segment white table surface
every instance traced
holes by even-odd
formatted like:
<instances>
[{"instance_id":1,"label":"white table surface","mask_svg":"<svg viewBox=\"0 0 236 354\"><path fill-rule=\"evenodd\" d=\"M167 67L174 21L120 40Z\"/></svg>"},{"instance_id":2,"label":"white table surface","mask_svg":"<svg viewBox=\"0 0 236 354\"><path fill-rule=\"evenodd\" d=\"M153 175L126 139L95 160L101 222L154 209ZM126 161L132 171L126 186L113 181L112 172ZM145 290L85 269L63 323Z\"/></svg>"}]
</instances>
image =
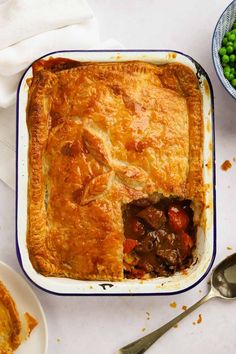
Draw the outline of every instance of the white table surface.
<instances>
[{"instance_id":1,"label":"white table surface","mask_svg":"<svg viewBox=\"0 0 236 354\"><path fill-rule=\"evenodd\" d=\"M189 54L199 61L209 74L213 85L215 99L217 173L217 261L236 250L236 235L234 223L236 216L236 163L232 161L233 167L224 173L219 167L226 158L231 160L236 154L236 102L224 90L215 74L211 57L211 39L215 24L223 9L228 5L229 1L182 0L176 1L152 0L125 0L121 1L103 0L89 0L99 23L102 40L112 37L117 39L127 48L155 49L160 48L176 49ZM187 293L168 297L59 297L47 294L31 285L41 302L46 314L49 330L49 354L112 354L120 347L163 324L181 311L182 305L191 305L207 292L207 279ZM171 330L148 350L149 354L190 354L209 354L235 354L236 346L236 302L227 302L212 300L179 324L178 328ZM22 274L15 253L15 241L14 192L0 181L0 259ZM192 325L201 312L204 321L200 324ZM178 308L174 309L168 305L175 300ZM151 313L148 321L146 312ZM233 250L228 250L226 246L231 246ZM11 166L13 174L15 166Z\"/></svg>"}]
</instances>

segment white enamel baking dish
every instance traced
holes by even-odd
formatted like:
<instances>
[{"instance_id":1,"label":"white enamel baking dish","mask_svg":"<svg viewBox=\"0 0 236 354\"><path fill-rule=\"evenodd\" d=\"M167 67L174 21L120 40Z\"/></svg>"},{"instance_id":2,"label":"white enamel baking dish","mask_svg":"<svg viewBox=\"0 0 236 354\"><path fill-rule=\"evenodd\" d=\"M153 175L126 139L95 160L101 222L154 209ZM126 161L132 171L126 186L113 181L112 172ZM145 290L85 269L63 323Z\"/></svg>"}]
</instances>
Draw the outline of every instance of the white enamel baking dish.
<instances>
[{"instance_id":1,"label":"white enamel baking dish","mask_svg":"<svg viewBox=\"0 0 236 354\"><path fill-rule=\"evenodd\" d=\"M127 280L120 282L86 281L43 276L35 271L30 262L26 242L27 212L27 172L28 134L26 123L26 108L28 91L26 80L33 75L31 66L26 70L19 84L17 98L17 140L16 179L16 246L18 259L25 274L35 285L48 292L61 295L166 295L179 293L190 289L203 280L212 266L216 251L216 230L215 177L214 138L214 118L213 95L212 87L208 76L202 67L190 57L179 52L166 50L148 50L112 51L105 50L103 51L68 51L56 52L45 55L44 57L64 57L81 61L117 61L140 60L158 64L177 62L187 65L195 72L198 79L203 98L204 132L204 144L203 163L204 181L207 186L206 201L207 206L204 217L205 221L205 230L199 228L197 234L197 245L192 266L185 273L178 273L169 277L161 277L149 280Z\"/></svg>"}]
</instances>

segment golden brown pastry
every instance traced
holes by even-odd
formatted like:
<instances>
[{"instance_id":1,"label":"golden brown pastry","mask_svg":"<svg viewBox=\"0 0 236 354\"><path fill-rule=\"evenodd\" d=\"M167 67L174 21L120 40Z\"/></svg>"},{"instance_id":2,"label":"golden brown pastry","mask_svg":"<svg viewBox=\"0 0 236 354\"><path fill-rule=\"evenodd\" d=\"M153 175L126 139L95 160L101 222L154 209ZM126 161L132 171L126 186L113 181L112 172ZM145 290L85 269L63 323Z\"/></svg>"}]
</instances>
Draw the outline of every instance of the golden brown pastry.
<instances>
[{"instance_id":1,"label":"golden brown pastry","mask_svg":"<svg viewBox=\"0 0 236 354\"><path fill-rule=\"evenodd\" d=\"M1 281L0 284L0 354L9 354L13 352L20 344L21 340L21 324L18 312L15 303L10 294L5 287Z\"/></svg>"},{"instance_id":2,"label":"golden brown pastry","mask_svg":"<svg viewBox=\"0 0 236 354\"><path fill-rule=\"evenodd\" d=\"M120 280L124 279L123 256L124 227L122 216L122 211L128 203L144 198L165 197L175 197L191 200L198 211L194 216L195 223L198 223L204 200L204 192L202 178L202 99L195 74L186 66L179 64L154 65L143 62L99 63L81 63L64 59L37 61L33 68L34 74L30 84L27 111L27 121L29 133L28 227L27 242L31 262L37 271L47 276L58 276L79 279L95 279Z\"/></svg>"},{"instance_id":3,"label":"golden brown pastry","mask_svg":"<svg viewBox=\"0 0 236 354\"><path fill-rule=\"evenodd\" d=\"M24 315L24 319L26 324L27 322L26 331L26 337L30 336L31 333L36 326L37 326L38 322L32 315L27 312Z\"/></svg>"},{"instance_id":4,"label":"golden brown pastry","mask_svg":"<svg viewBox=\"0 0 236 354\"><path fill-rule=\"evenodd\" d=\"M37 325L37 321L33 317L27 313L25 315L25 321L22 322L21 320L14 301L9 292L5 287L0 280L0 354L12 354L16 350L23 340L27 338L30 334L33 328Z\"/></svg>"}]
</instances>

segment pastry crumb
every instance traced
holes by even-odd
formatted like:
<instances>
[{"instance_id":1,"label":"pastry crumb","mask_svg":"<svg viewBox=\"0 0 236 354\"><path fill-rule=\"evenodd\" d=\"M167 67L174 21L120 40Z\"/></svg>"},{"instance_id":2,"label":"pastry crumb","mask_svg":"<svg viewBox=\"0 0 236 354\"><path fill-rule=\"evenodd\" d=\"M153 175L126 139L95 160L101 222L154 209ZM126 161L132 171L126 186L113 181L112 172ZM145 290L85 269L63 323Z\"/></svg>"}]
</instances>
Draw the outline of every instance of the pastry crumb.
<instances>
[{"instance_id":1,"label":"pastry crumb","mask_svg":"<svg viewBox=\"0 0 236 354\"><path fill-rule=\"evenodd\" d=\"M197 320L197 324L203 323L202 322L202 315L200 313Z\"/></svg>"},{"instance_id":2,"label":"pastry crumb","mask_svg":"<svg viewBox=\"0 0 236 354\"><path fill-rule=\"evenodd\" d=\"M232 167L232 165L230 161L228 160L226 160L222 163L221 168L223 171L226 171Z\"/></svg>"},{"instance_id":3,"label":"pastry crumb","mask_svg":"<svg viewBox=\"0 0 236 354\"><path fill-rule=\"evenodd\" d=\"M187 310L187 306L185 305L183 305L182 308L183 311L186 311Z\"/></svg>"},{"instance_id":4,"label":"pastry crumb","mask_svg":"<svg viewBox=\"0 0 236 354\"><path fill-rule=\"evenodd\" d=\"M194 325L196 325L196 322L191 323Z\"/></svg>"},{"instance_id":5,"label":"pastry crumb","mask_svg":"<svg viewBox=\"0 0 236 354\"><path fill-rule=\"evenodd\" d=\"M60 342L61 341L60 338L57 338L57 342Z\"/></svg>"},{"instance_id":6,"label":"pastry crumb","mask_svg":"<svg viewBox=\"0 0 236 354\"><path fill-rule=\"evenodd\" d=\"M236 162L236 157L233 157L233 161Z\"/></svg>"},{"instance_id":7,"label":"pastry crumb","mask_svg":"<svg viewBox=\"0 0 236 354\"><path fill-rule=\"evenodd\" d=\"M169 304L169 306L173 308L176 308L177 306L176 302L175 301Z\"/></svg>"},{"instance_id":8,"label":"pastry crumb","mask_svg":"<svg viewBox=\"0 0 236 354\"><path fill-rule=\"evenodd\" d=\"M147 329L144 327L140 330L143 332Z\"/></svg>"},{"instance_id":9,"label":"pastry crumb","mask_svg":"<svg viewBox=\"0 0 236 354\"><path fill-rule=\"evenodd\" d=\"M178 324L177 324L172 327L174 328L178 328Z\"/></svg>"},{"instance_id":10,"label":"pastry crumb","mask_svg":"<svg viewBox=\"0 0 236 354\"><path fill-rule=\"evenodd\" d=\"M26 322L27 326L28 335L29 337L31 333L34 328L38 325L38 321L30 314L27 312L25 313L24 314L24 318Z\"/></svg>"},{"instance_id":11,"label":"pastry crumb","mask_svg":"<svg viewBox=\"0 0 236 354\"><path fill-rule=\"evenodd\" d=\"M200 288L199 293L202 293L202 290Z\"/></svg>"},{"instance_id":12,"label":"pastry crumb","mask_svg":"<svg viewBox=\"0 0 236 354\"><path fill-rule=\"evenodd\" d=\"M228 246L227 247L226 246L227 250L232 250L232 247Z\"/></svg>"},{"instance_id":13,"label":"pastry crumb","mask_svg":"<svg viewBox=\"0 0 236 354\"><path fill-rule=\"evenodd\" d=\"M146 312L147 317L145 318L148 320L150 320L150 313L148 312Z\"/></svg>"}]
</instances>

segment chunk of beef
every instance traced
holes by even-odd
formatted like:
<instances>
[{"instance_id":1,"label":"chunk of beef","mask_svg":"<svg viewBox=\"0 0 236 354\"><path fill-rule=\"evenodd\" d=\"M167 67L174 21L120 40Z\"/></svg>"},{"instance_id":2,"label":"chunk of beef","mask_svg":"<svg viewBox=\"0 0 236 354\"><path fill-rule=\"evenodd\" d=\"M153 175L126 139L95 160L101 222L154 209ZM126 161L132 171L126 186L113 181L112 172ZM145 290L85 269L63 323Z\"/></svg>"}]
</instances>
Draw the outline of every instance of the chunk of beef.
<instances>
[{"instance_id":1,"label":"chunk of beef","mask_svg":"<svg viewBox=\"0 0 236 354\"><path fill-rule=\"evenodd\" d=\"M143 224L138 220L137 219L133 219L131 223L130 227L133 232L133 233L138 239L141 235L142 237L145 233L145 228Z\"/></svg>"},{"instance_id":2,"label":"chunk of beef","mask_svg":"<svg viewBox=\"0 0 236 354\"><path fill-rule=\"evenodd\" d=\"M169 265L175 266L179 265L190 255L191 251L191 247L193 246L193 242L190 236L183 232L180 234L169 233L165 235L164 236L164 233L162 237L159 236L160 240L161 241L157 244L156 255L160 257Z\"/></svg>"},{"instance_id":3,"label":"chunk of beef","mask_svg":"<svg viewBox=\"0 0 236 354\"><path fill-rule=\"evenodd\" d=\"M166 222L166 217L164 211L158 209L152 206L149 206L138 213L137 216L141 218L147 222L152 228L156 230L162 227Z\"/></svg>"},{"instance_id":4,"label":"chunk of beef","mask_svg":"<svg viewBox=\"0 0 236 354\"><path fill-rule=\"evenodd\" d=\"M177 249L159 249L158 251L157 249L156 255L160 257L169 265L176 266L178 265L180 260L179 253Z\"/></svg>"},{"instance_id":5,"label":"chunk of beef","mask_svg":"<svg viewBox=\"0 0 236 354\"><path fill-rule=\"evenodd\" d=\"M146 198L140 198L142 199L134 200L132 203L132 205L134 205L138 207L146 208L150 206L152 204L150 200Z\"/></svg>"},{"instance_id":6,"label":"chunk of beef","mask_svg":"<svg viewBox=\"0 0 236 354\"><path fill-rule=\"evenodd\" d=\"M142 260L138 263L138 267L143 270L147 273L152 273L150 272L154 271L154 266L149 262L145 260L143 262Z\"/></svg>"},{"instance_id":7,"label":"chunk of beef","mask_svg":"<svg viewBox=\"0 0 236 354\"><path fill-rule=\"evenodd\" d=\"M154 231L150 232L145 236L135 250L139 253L146 253L150 252L155 249L160 241L159 235L159 231Z\"/></svg>"}]
</instances>

